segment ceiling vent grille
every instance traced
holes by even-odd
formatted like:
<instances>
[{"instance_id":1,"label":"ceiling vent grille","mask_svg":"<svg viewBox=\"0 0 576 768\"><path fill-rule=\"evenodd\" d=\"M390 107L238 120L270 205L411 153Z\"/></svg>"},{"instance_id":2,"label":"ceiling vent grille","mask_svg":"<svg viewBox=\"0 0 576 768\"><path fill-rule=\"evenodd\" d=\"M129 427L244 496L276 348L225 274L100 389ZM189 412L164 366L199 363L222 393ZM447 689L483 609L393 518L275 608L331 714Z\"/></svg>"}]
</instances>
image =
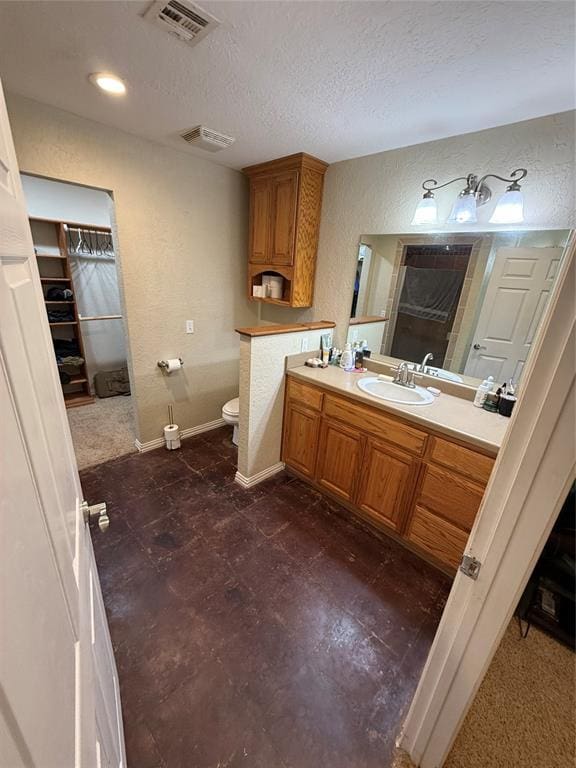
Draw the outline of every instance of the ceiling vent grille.
<instances>
[{"instance_id":1,"label":"ceiling vent grille","mask_svg":"<svg viewBox=\"0 0 576 768\"><path fill-rule=\"evenodd\" d=\"M228 147L234 143L235 139L229 136L220 133L204 126L197 126L180 134L183 139L189 144L203 149L208 151L215 152L219 151Z\"/></svg>"},{"instance_id":2,"label":"ceiling vent grille","mask_svg":"<svg viewBox=\"0 0 576 768\"><path fill-rule=\"evenodd\" d=\"M143 17L160 26L189 45L195 45L213 29L220 24L219 20L189 0L161 0L153 3Z\"/></svg>"}]
</instances>

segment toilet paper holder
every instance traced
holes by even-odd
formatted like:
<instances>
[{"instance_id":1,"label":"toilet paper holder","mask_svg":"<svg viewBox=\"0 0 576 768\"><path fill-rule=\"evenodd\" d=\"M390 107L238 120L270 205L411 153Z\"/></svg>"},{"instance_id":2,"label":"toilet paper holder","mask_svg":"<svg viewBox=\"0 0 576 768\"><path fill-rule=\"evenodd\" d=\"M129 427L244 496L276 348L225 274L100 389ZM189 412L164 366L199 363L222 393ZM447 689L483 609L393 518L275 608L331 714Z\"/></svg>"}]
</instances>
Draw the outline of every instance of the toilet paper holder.
<instances>
[{"instance_id":1,"label":"toilet paper holder","mask_svg":"<svg viewBox=\"0 0 576 768\"><path fill-rule=\"evenodd\" d=\"M168 373L169 371L169 365L168 361L164 360L161 360L157 362L158 367L160 367L164 372ZM184 364L182 358L176 358L179 360L181 367Z\"/></svg>"}]
</instances>

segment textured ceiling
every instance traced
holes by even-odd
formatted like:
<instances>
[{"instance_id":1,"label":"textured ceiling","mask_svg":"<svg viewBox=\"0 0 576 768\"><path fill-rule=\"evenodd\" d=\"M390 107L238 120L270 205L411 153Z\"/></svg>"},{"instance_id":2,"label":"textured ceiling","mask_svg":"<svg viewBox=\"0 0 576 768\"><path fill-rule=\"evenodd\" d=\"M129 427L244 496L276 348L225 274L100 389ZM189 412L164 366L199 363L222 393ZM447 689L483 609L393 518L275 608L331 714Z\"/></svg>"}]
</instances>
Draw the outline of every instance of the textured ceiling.
<instances>
[{"instance_id":1,"label":"textured ceiling","mask_svg":"<svg viewBox=\"0 0 576 768\"><path fill-rule=\"evenodd\" d=\"M472 0L368 2L199 2L222 21L222 25L192 49L141 18L149 2L77 1L69 2L0 2L0 73L6 89L147 138L236 167L303 150L330 162L573 109L575 105L574 70L574 6L572 2L505 0L501 2L476 2ZM178 133L200 123L237 138L233 147L214 155L186 146ZM89 72L111 70L127 81L128 94L116 100L97 91L87 80Z\"/></svg>"}]
</instances>

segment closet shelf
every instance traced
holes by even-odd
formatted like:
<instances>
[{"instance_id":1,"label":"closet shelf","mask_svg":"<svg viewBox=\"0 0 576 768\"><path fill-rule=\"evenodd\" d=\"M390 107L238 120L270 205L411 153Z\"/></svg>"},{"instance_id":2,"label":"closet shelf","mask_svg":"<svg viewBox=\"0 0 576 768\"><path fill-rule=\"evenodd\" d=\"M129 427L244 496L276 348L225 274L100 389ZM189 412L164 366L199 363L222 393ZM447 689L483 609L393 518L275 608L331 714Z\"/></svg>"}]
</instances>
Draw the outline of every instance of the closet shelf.
<instances>
[{"instance_id":1,"label":"closet shelf","mask_svg":"<svg viewBox=\"0 0 576 768\"><path fill-rule=\"evenodd\" d=\"M87 382L87 378L81 377L75 377L65 384L63 385L66 386L75 385L79 384L83 384Z\"/></svg>"},{"instance_id":2,"label":"closet shelf","mask_svg":"<svg viewBox=\"0 0 576 768\"><path fill-rule=\"evenodd\" d=\"M62 322L48 322L51 327L59 326L78 325L78 321L64 321Z\"/></svg>"},{"instance_id":3,"label":"closet shelf","mask_svg":"<svg viewBox=\"0 0 576 768\"><path fill-rule=\"evenodd\" d=\"M42 286L58 285L72 289L72 300L50 299L45 296L44 301L48 314L48 321L52 336L55 341L62 336L74 341L72 358L80 358L83 362L79 365L70 366L75 370L67 383L61 383L64 401L67 408L88 404L94 401L87 376L84 347L75 294L68 248L68 228L75 225L63 221L30 218L33 240L36 233L41 242L35 242L35 252L40 279ZM50 322L50 308L58 305L65 306L67 311L59 315L65 317L72 317L76 319ZM54 250L59 249L56 253L47 253L42 249L52 247L52 239L45 240L51 227L53 231ZM60 334L52 329L71 328L73 333ZM36 226L38 222L50 225L47 230L43 225L41 233ZM57 356L57 363L60 369L66 368L66 363L58 362ZM102 232L111 233L109 228L97 228ZM58 259L60 266L56 267L52 259ZM52 271L60 273L56 275L45 274Z\"/></svg>"},{"instance_id":4,"label":"closet shelf","mask_svg":"<svg viewBox=\"0 0 576 768\"><path fill-rule=\"evenodd\" d=\"M83 391L79 392L64 392L64 400L67 408L79 406L92 403L95 400L92 396Z\"/></svg>"},{"instance_id":5,"label":"closet shelf","mask_svg":"<svg viewBox=\"0 0 576 768\"><path fill-rule=\"evenodd\" d=\"M290 301L288 300L277 299L268 297L258 297L250 296L249 299L250 301L254 301L273 304L276 305L288 307L292 306Z\"/></svg>"}]
</instances>

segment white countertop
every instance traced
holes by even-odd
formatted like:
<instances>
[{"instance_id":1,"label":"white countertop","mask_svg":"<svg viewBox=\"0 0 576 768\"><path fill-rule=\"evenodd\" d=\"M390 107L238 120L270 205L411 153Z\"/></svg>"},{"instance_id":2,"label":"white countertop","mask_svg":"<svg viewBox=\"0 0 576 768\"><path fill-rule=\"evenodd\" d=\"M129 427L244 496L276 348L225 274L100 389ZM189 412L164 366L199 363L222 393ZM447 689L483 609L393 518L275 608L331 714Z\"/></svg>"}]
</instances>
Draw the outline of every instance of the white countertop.
<instances>
[{"instance_id":1,"label":"white countertop","mask_svg":"<svg viewBox=\"0 0 576 768\"><path fill-rule=\"evenodd\" d=\"M356 384L360 378L376 375L371 371L364 374L350 373L331 365L324 369L301 366L289 369L286 374L299 379L371 405L389 413L398 415L410 422L459 439L494 455L498 452L510 422L509 418L477 408L468 400L451 395L444 392L428 405L412 405L391 403L363 392ZM438 380L433 384L442 391L442 380Z\"/></svg>"}]
</instances>

